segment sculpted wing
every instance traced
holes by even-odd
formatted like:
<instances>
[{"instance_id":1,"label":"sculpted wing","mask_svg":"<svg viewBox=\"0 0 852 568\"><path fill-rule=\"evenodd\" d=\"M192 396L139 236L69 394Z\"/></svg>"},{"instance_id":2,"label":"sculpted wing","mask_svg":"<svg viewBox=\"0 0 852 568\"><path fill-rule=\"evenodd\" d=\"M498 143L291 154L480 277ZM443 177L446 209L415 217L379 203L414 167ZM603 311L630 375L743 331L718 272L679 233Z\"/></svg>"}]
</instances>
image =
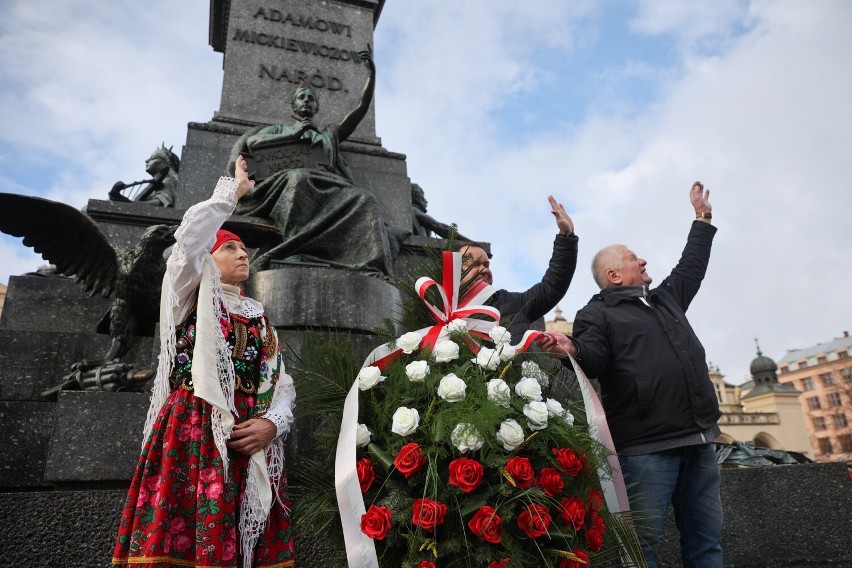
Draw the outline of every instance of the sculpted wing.
<instances>
[{"instance_id":1,"label":"sculpted wing","mask_svg":"<svg viewBox=\"0 0 852 568\"><path fill-rule=\"evenodd\" d=\"M109 240L90 217L69 205L41 198L0 192L0 231L18 237L23 237L23 243L42 255L44 259L56 266L59 273L75 277L88 293L109 296L114 288L119 267L117 254Z\"/></svg>"}]
</instances>

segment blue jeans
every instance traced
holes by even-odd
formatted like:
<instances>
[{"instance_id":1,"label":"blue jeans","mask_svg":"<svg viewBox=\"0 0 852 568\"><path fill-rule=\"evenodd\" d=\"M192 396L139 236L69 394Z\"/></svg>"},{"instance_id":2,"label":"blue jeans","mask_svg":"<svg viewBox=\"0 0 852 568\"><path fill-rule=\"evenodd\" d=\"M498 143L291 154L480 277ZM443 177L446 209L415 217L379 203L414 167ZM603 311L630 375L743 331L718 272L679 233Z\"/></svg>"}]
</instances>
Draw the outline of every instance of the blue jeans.
<instances>
[{"instance_id":1,"label":"blue jeans","mask_svg":"<svg viewBox=\"0 0 852 568\"><path fill-rule=\"evenodd\" d=\"M721 543L722 513L720 494L720 474L713 443L687 446L644 455L619 457L631 501L635 525L647 566L653 568L657 567L657 551L669 502L673 507L679 533L683 568L721 568L723 564Z\"/></svg>"}]
</instances>

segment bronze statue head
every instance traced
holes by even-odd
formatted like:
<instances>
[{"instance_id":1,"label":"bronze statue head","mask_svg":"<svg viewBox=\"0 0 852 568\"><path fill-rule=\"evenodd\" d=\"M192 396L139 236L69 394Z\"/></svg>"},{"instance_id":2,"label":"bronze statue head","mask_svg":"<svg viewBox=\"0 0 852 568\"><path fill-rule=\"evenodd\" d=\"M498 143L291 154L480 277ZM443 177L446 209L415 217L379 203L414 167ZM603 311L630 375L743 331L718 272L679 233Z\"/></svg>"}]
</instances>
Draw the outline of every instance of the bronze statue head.
<instances>
[{"instance_id":1,"label":"bronze statue head","mask_svg":"<svg viewBox=\"0 0 852 568\"><path fill-rule=\"evenodd\" d=\"M293 94L291 101L291 106L295 114L301 117L309 118L315 116L319 109L319 99L317 91L307 82L303 81L296 89Z\"/></svg>"},{"instance_id":2,"label":"bronze statue head","mask_svg":"<svg viewBox=\"0 0 852 568\"><path fill-rule=\"evenodd\" d=\"M412 205L420 209L425 212L427 210L428 204L423 189L417 184L411 183L412 199Z\"/></svg>"},{"instance_id":3,"label":"bronze statue head","mask_svg":"<svg viewBox=\"0 0 852 568\"><path fill-rule=\"evenodd\" d=\"M176 154L172 153L171 147L167 148L163 144L153 152L146 162L146 169L151 175L155 175L161 170L166 167L175 172L179 172L179 165L180 161ZM157 162L163 164L158 166Z\"/></svg>"}]
</instances>

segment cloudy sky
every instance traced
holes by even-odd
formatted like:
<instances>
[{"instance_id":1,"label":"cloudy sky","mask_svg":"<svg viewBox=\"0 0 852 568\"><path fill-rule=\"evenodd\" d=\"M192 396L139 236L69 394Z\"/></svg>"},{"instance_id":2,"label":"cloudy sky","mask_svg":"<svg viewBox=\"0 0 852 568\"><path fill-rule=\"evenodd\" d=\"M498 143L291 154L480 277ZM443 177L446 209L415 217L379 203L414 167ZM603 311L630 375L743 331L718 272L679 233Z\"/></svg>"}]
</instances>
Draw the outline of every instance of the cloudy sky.
<instances>
[{"instance_id":1,"label":"cloudy sky","mask_svg":"<svg viewBox=\"0 0 852 568\"><path fill-rule=\"evenodd\" d=\"M764 353L778 360L789 349L827 341L852 328L850 229L852 204L846 172L852 160L852 3L843 0L585 1L446 0L388 1L376 31L375 50L379 74L376 96L377 132L387 149L407 154L409 176L425 189L433 217L458 222L463 233L493 243L495 285L521 291L541 278L555 230L546 197L553 193L572 214L580 240L580 261L573 285L560 305L569 318L596 292L588 267L595 250L622 241L647 260L649 272L659 283L677 261L693 216L687 192L694 179L709 187L718 231L708 276L688 315L711 359L734 384L745 379L757 335ZM42 196L80 207L91 197L103 198L114 181L143 179L145 159L162 141L179 151L185 141L187 121L208 121L219 106L223 58L207 45L209 1L2 0L0 12L0 191ZM0 235L0 284L43 263L15 238Z\"/></svg>"}]
</instances>

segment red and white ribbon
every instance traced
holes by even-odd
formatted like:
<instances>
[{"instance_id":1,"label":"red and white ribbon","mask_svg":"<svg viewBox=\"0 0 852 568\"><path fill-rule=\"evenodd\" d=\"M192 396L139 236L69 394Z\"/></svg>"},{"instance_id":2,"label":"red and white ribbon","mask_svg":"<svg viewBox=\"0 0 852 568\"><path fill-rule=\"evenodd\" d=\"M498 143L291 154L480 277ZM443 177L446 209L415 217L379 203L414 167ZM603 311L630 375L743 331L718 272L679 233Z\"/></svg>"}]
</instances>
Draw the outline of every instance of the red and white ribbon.
<instances>
[{"instance_id":1,"label":"red and white ribbon","mask_svg":"<svg viewBox=\"0 0 852 568\"><path fill-rule=\"evenodd\" d=\"M605 446L609 451L608 461L612 470L611 476L601 467L598 472L601 480L603 494L608 508L611 513L619 515L625 520L629 522L629 503L623 476L612 438L601 402L589 380L576 360L569 355L572 364L581 390L591 437Z\"/></svg>"}]
</instances>

